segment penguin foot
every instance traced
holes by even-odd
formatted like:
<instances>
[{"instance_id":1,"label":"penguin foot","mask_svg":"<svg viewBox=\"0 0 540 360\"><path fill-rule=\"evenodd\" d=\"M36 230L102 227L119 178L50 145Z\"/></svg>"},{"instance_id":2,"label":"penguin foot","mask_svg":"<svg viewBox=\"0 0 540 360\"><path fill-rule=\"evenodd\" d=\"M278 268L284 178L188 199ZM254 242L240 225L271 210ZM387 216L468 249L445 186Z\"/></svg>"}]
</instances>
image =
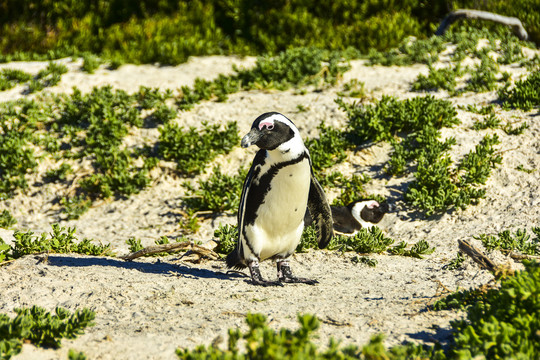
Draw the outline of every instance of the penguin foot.
<instances>
[{"instance_id":1,"label":"penguin foot","mask_svg":"<svg viewBox=\"0 0 540 360\"><path fill-rule=\"evenodd\" d=\"M252 278L251 283L254 285L262 286L266 287L271 286L279 286L283 287L284 286L282 282L280 281L270 281L262 279L256 279Z\"/></svg>"},{"instance_id":2,"label":"penguin foot","mask_svg":"<svg viewBox=\"0 0 540 360\"><path fill-rule=\"evenodd\" d=\"M318 283L318 281L313 279L303 278L294 276L291 271L289 261L287 260L283 260L281 261L277 261L278 277L279 281L285 283L302 283L310 285L314 285Z\"/></svg>"},{"instance_id":3,"label":"penguin foot","mask_svg":"<svg viewBox=\"0 0 540 360\"><path fill-rule=\"evenodd\" d=\"M284 283L302 283L310 285L315 285L319 283L318 281L314 279L302 278L301 278L293 276L289 277L283 277L279 278L280 281Z\"/></svg>"},{"instance_id":4,"label":"penguin foot","mask_svg":"<svg viewBox=\"0 0 540 360\"><path fill-rule=\"evenodd\" d=\"M248 263L248 264L251 274L251 280L254 285L265 286L265 287L270 286L283 286L283 283L280 281L271 281L265 280L262 276L260 272L259 265L258 261L252 261Z\"/></svg>"}]
</instances>

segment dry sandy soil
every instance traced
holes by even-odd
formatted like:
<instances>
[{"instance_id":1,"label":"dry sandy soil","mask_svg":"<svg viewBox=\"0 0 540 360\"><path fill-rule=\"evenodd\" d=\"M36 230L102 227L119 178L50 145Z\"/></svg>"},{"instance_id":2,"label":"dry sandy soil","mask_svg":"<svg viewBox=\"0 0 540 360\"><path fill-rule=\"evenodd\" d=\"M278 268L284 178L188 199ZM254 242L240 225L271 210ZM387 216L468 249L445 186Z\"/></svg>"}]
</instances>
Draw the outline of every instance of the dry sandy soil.
<instances>
[{"instance_id":1,"label":"dry sandy soil","mask_svg":"<svg viewBox=\"0 0 540 360\"><path fill-rule=\"evenodd\" d=\"M245 328L245 314L252 312L266 314L272 328L297 328L297 313L315 313L322 322L317 341L325 345L331 336L347 344L363 345L375 334L386 333L388 346L408 341L419 342L446 341L450 333L450 321L462 315L451 311L432 312L427 307L448 290L475 287L491 281L492 276L468 259L461 270L448 270L444 268L458 252L457 240L466 239L481 247L472 236L484 233L493 234L503 230L540 226L540 171L528 173L515 169L520 165L527 169L540 169L540 125L537 112L504 111L497 107L497 116L504 120L529 123L529 128L520 136L510 136L499 130L474 131L470 127L479 116L459 109L460 126L443 130L443 137L455 136L457 143L451 154L457 160L473 148L487 132L496 132L500 138L503 161L488 180L486 197L479 205L426 220L403 205L402 194L411 178L388 178L380 168L388 158L389 145L381 144L350 154L347 162L335 167L347 175L365 173L373 177L367 188L369 192L387 196L397 207L396 211L387 215L379 225L388 237L412 243L425 239L437 250L423 259L384 255L371 255L379 264L374 268L351 262L351 255L323 250L294 255L292 269L299 275L318 279L318 286L292 285L264 288L251 285L245 277L226 273L223 261L207 261L197 264L186 263L177 255L161 258L141 258L128 262L115 258L52 254L43 262L43 256L26 256L0 268L0 312L13 316L12 308L38 305L50 310L60 306L73 310L87 306L96 312L95 325L75 340L63 340L61 349L42 349L26 344L17 359L66 359L69 348L84 352L91 359L175 359L175 348L222 341L221 346L226 346L227 328ZM54 184L35 186L0 204L0 210L7 209L19 220L14 229L49 232L53 223L76 227L79 239L90 238L111 244L118 255L128 254L127 238L141 238L143 245L151 245L162 235L179 236L179 208L185 191L181 184L184 180L169 173L157 176L152 186L128 199L98 203L78 220L64 222L53 202L57 189ZM257 116L266 111L281 111L296 123L304 137L315 136L321 119L328 125L343 126L347 118L334 102L341 85L323 91L300 94L293 92L255 91L233 94L225 103L203 102L188 112L180 112L176 120L183 125L237 121L242 136ZM174 67L124 65L114 72L102 68L91 75L80 71L81 61L61 60L70 70L52 92L70 92L74 85L85 91L106 84L132 92L142 86L176 89L192 83L196 76L211 79L221 73L231 72L231 65L250 66L255 62L252 58L209 57L191 59L188 63ZM405 98L420 95L410 91L410 85L419 73L428 73L427 66L393 67L366 66L363 61L354 61L340 84L351 79L363 81L369 95L377 99L384 94ZM231 175L241 166L248 166L256 150L237 147L229 154L215 159ZM434 96L449 99L456 105L485 105L497 99L496 92L466 94L452 99L443 91ZM236 224L235 216L221 214L205 221L199 232L191 237L203 241L210 240L219 223ZM1 64L0 68L18 68L34 73L45 67L45 62ZM0 102L23 96L20 87L0 93ZM262 265L262 273L271 279L276 276L274 264L267 262ZM132 137L158 138L157 129L146 129L144 133L133 133ZM496 252L489 255L500 264L519 266ZM12 230L0 230L0 238L12 242ZM507 66L507 70L518 77L524 69ZM47 164L41 164L40 172L45 171ZM330 201L337 194L329 193Z\"/></svg>"}]
</instances>

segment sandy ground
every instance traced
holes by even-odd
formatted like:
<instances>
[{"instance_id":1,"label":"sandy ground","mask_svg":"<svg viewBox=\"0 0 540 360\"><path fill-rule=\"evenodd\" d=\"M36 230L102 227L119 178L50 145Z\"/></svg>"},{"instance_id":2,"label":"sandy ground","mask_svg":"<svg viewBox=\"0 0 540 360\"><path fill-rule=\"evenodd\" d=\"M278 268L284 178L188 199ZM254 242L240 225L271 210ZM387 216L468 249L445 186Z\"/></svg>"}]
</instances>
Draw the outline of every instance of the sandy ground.
<instances>
[{"instance_id":1,"label":"sandy ground","mask_svg":"<svg viewBox=\"0 0 540 360\"><path fill-rule=\"evenodd\" d=\"M403 206L402 193L412 178L388 178L380 169L388 157L389 145L381 144L350 154L347 162L335 167L346 174L366 173L374 178L367 187L370 192L387 196L399 209L387 215L380 226L391 238L412 243L424 239L437 248L434 253L422 259L385 255L369 255L379 262L374 268L350 262L352 254L323 251L295 254L291 265L298 275L319 279L318 286L290 285L280 288L262 288L251 285L245 277L227 273L222 261L208 261L195 265L182 261L177 255L164 258L141 258L129 263L119 259L73 255L26 256L0 268L0 312L13 316L13 308L38 305L50 310L60 306L73 310L87 306L96 312L95 325L75 340L63 340L61 349L39 349L27 343L17 359L66 359L69 348L84 352L91 359L175 359L174 349L216 342L226 347L227 329L235 327L245 328L245 313L256 312L265 314L273 328L297 328L297 313L315 313L322 322L317 341L326 345L330 337L342 340L343 344L364 345L374 334L385 333L389 345L412 341L419 342L446 341L450 333L450 321L462 315L450 311L432 312L427 308L448 289L475 287L490 281L492 276L467 259L463 269L451 271L443 268L458 253L457 240L465 239L481 246L472 236L484 233L493 234L503 230L540 226L540 171L526 173L515 169L519 164L528 169L540 169L540 125L537 112L504 111L497 107L497 117L514 122L527 122L529 127L522 136L509 136L501 130L474 131L470 128L479 115L459 110L460 126L443 130L443 137L455 136L457 143L451 155L458 159L473 148L486 133L496 132L500 138L503 161L488 180L486 197L479 205L426 220ZM143 245L151 245L162 235L179 237L179 208L184 191L183 180L169 173L158 175L152 186L126 200L98 203L77 221L64 221L52 201L59 190L54 184L38 186L32 182L28 190L0 204L0 210L7 209L19 220L14 229L49 232L53 223L76 227L78 238L91 238L112 245L118 255L128 253L127 238L141 238ZM225 103L203 102L188 112L179 113L177 120L182 125L195 126L201 122L220 123L236 120L243 136L257 116L266 111L281 111L296 123L304 137L316 136L318 123L324 119L327 125L342 126L347 118L334 102L341 85L323 91L300 94L293 92L256 91L233 94ZM81 61L61 60L70 68L59 85L49 90L56 93L69 92L75 85L83 91L106 84L132 92L143 86L175 89L192 83L197 76L211 79L221 73L230 73L232 64L252 66L254 58L207 57L191 59L188 63L174 67L124 65L114 72L102 68L91 75L80 71ZM343 80L357 79L363 82L370 97L378 98L384 94L405 98L420 95L409 91L411 82L421 73L428 73L427 66L393 67L369 67L355 60ZM233 173L241 166L248 166L256 150L238 148L216 160L224 172ZM209 240L220 223L236 224L235 216L220 215L205 221L199 232L191 237L197 240ZM485 105L498 98L495 92L448 98L456 105ZM47 66L43 62L1 64L0 68L17 68L34 73ZM22 86L0 93L0 102L21 97ZM145 129L143 133L133 133L130 137L158 138L157 129ZM267 262L260 267L267 278L276 277L274 264ZM496 262L520 266L494 252L491 256ZM12 230L0 230L0 238L12 242ZM518 76L525 70L511 66L504 69ZM43 173L48 165L44 161L38 170ZM439 92L435 96L448 99L447 93ZM337 194L328 193L330 200Z\"/></svg>"}]
</instances>

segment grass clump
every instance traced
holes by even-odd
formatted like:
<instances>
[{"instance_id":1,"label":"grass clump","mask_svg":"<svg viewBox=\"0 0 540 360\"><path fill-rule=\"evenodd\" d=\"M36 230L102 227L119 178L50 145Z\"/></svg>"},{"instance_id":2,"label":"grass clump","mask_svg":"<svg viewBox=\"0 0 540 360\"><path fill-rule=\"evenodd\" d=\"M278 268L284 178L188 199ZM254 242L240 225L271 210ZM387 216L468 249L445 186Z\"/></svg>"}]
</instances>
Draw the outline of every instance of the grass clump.
<instances>
[{"instance_id":1,"label":"grass clump","mask_svg":"<svg viewBox=\"0 0 540 360\"><path fill-rule=\"evenodd\" d=\"M101 59L93 54L89 53L84 53L82 57L83 61L83 65L82 65L81 69L85 72L92 74L98 69L102 62Z\"/></svg>"},{"instance_id":2,"label":"grass clump","mask_svg":"<svg viewBox=\"0 0 540 360\"><path fill-rule=\"evenodd\" d=\"M501 124L501 119L497 118L493 113L488 116L483 119L484 120L476 121L472 128L475 130L495 129L498 128Z\"/></svg>"},{"instance_id":3,"label":"grass clump","mask_svg":"<svg viewBox=\"0 0 540 360\"><path fill-rule=\"evenodd\" d=\"M71 174L73 174L73 170L70 164L63 162L58 168L49 170L45 173L44 180L47 182L62 182L66 181Z\"/></svg>"},{"instance_id":4,"label":"grass clump","mask_svg":"<svg viewBox=\"0 0 540 360\"><path fill-rule=\"evenodd\" d=\"M328 246L328 250L338 250L344 252L349 251L353 251L357 253L364 254L375 253L379 254L387 250L389 246L395 242L396 240L386 237L378 227L374 226L368 229L362 228L353 236L342 236L338 235L333 238Z\"/></svg>"},{"instance_id":5,"label":"grass clump","mask_svg":"<svg viewBox=\"0 0 540 360\"><path fill-rule=\"evenodd\" d=\"M13 310L17 314L15 318L11 319L6 314L0 314L0 357L3 359L9 359L13 356L21 352L23 343L29 342L39 347L45 347L60 348L62 338L73 339L82 334L85 328L92 325L95 318L95 313L87 308L81 310L77 310L73 313L66 309L57 306L54 315L42 308L37 306L29 308L17 308Z\"/></svg>"},{"instance_id":6,"label":"grass clump","mask_svg":"<svg viewBox=\"0 0 540 360\"><path fill-rule=\"evenodd\" d=\"M505 230L495 235L482 234L478 236L475 236L475 239L480 240L485 248L489 251L498 250L506 254L513 252L517 252L523 254L536 256L540 255L540 227L533 227L531 230L535 237L533 238L527 233L526 229L518 229L513 234L510 230Z\"/></svg>"},{"instance_id":7,"label":"grass clump","mask_svg":"<svg viewBox=\"0 0 540 360\"><path fill-rule=\"evenodd\" d=\"M346 150L351 147L343 132L331 126L326 126L324 122L321 122L318 127L319 133L319 137L306 139L305 144L309 151L311 157L313 169L317 172L342 162L347 158Z\"/></svg>"},{"instance_id":8,"label":"grass clump","mask_svg":"<svg viewBox=\"0 0 540 360\"><path fill-rule=\"evenodd\" d=\"M413 91L438 91L439 89L443 89L447 91L451 94L455 93L457 84L456 77L460 76L463 73L459 64L457 65L437 69L429 65L429 72L427 76L419 74L417 78L413 83L411 87Z\"/></svg>"},{"instance_id":9,"label":"grass clump","mask_svg":"<svg viewBox=\"0 0 540 360\"><path fill-rule=\"evenodd\" d=\"M12 197L18 189L24 189L28 186L26 174L32 172L37 168L38 160L34 150L31 145L34 142L35 134L38 130L38 124L46 118L48 110L41 107L38 103L33 100L22 99L17 101L9 102L0 105L0 130L2 134L2 140L0 144L0 200Z\"/></svg>"},{"instance_id":10,"label":"grass clump","mask_svg":"<svg viewBox=\"0 0 540 360\"><path fill-rule=\"evenodd\" d=\"M203 122L203 129L197 129L192 127L185 131L182 127L175 124L167 124L163 127L159 129L160 135L158 146L158 152L163 159L176 161L177 165L177 170L184 175L196 175L203 171L208 162L220 154L228 153L240 141L236 122L228 122L222 131L220 125L209 125Z\"/></svg>"},{"instance_id":11,"label":"grass clump","mask_svg":"<svg viewBox=\"0 0 540 360\"><path fill-rule=\"evenodd\" d=\"M416 179L409 186L404 197L407 202L428 216L454 208L464 208L472 203L476 203L486 192L478 186L485 184L492 168L502 161L501 156L496 153L495 145L499 143L498 137L486 135L475 148L456 165L447 153L456 142L453 137L441 141L440 129L459 123L456 111L450 102L436 99L430 96L401 100L385 96L376 104L360 106L356 104L347 104L341 99L335 100L348 115L348 139L354 143L388 141L393 145L393 152L385 167L389 175L403 175L408 172L414 172Z\"/></svg>"}]
</instances>

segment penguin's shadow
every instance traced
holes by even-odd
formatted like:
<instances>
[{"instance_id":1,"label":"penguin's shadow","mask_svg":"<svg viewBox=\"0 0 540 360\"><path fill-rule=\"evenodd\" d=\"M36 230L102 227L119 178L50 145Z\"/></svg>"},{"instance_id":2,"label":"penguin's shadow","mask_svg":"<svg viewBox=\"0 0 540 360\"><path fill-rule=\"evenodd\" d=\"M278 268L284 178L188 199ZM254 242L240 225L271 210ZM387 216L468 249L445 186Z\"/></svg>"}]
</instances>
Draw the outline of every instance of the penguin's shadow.
<instances>
[{"instance_id":1,"label":"penguin's shadow","mask_svg":"<svg viewBox=\"0 0 540 360\"><path fill-rule=\"evenodd\" d=\"M151 263L132 261L126 261L121 259L93 257L80 257L62 256L48 255L47 264L52 266L77 268L78 267L84 267L97 266L118 268L132 270L136 270L145 273L163 275L176 275L198 279L210 279L231 280L240 276L234 273L228 274L224 272L198 268L194 268L183 265L178 265L159 261Z\"/></svg>"}]
</instances>

